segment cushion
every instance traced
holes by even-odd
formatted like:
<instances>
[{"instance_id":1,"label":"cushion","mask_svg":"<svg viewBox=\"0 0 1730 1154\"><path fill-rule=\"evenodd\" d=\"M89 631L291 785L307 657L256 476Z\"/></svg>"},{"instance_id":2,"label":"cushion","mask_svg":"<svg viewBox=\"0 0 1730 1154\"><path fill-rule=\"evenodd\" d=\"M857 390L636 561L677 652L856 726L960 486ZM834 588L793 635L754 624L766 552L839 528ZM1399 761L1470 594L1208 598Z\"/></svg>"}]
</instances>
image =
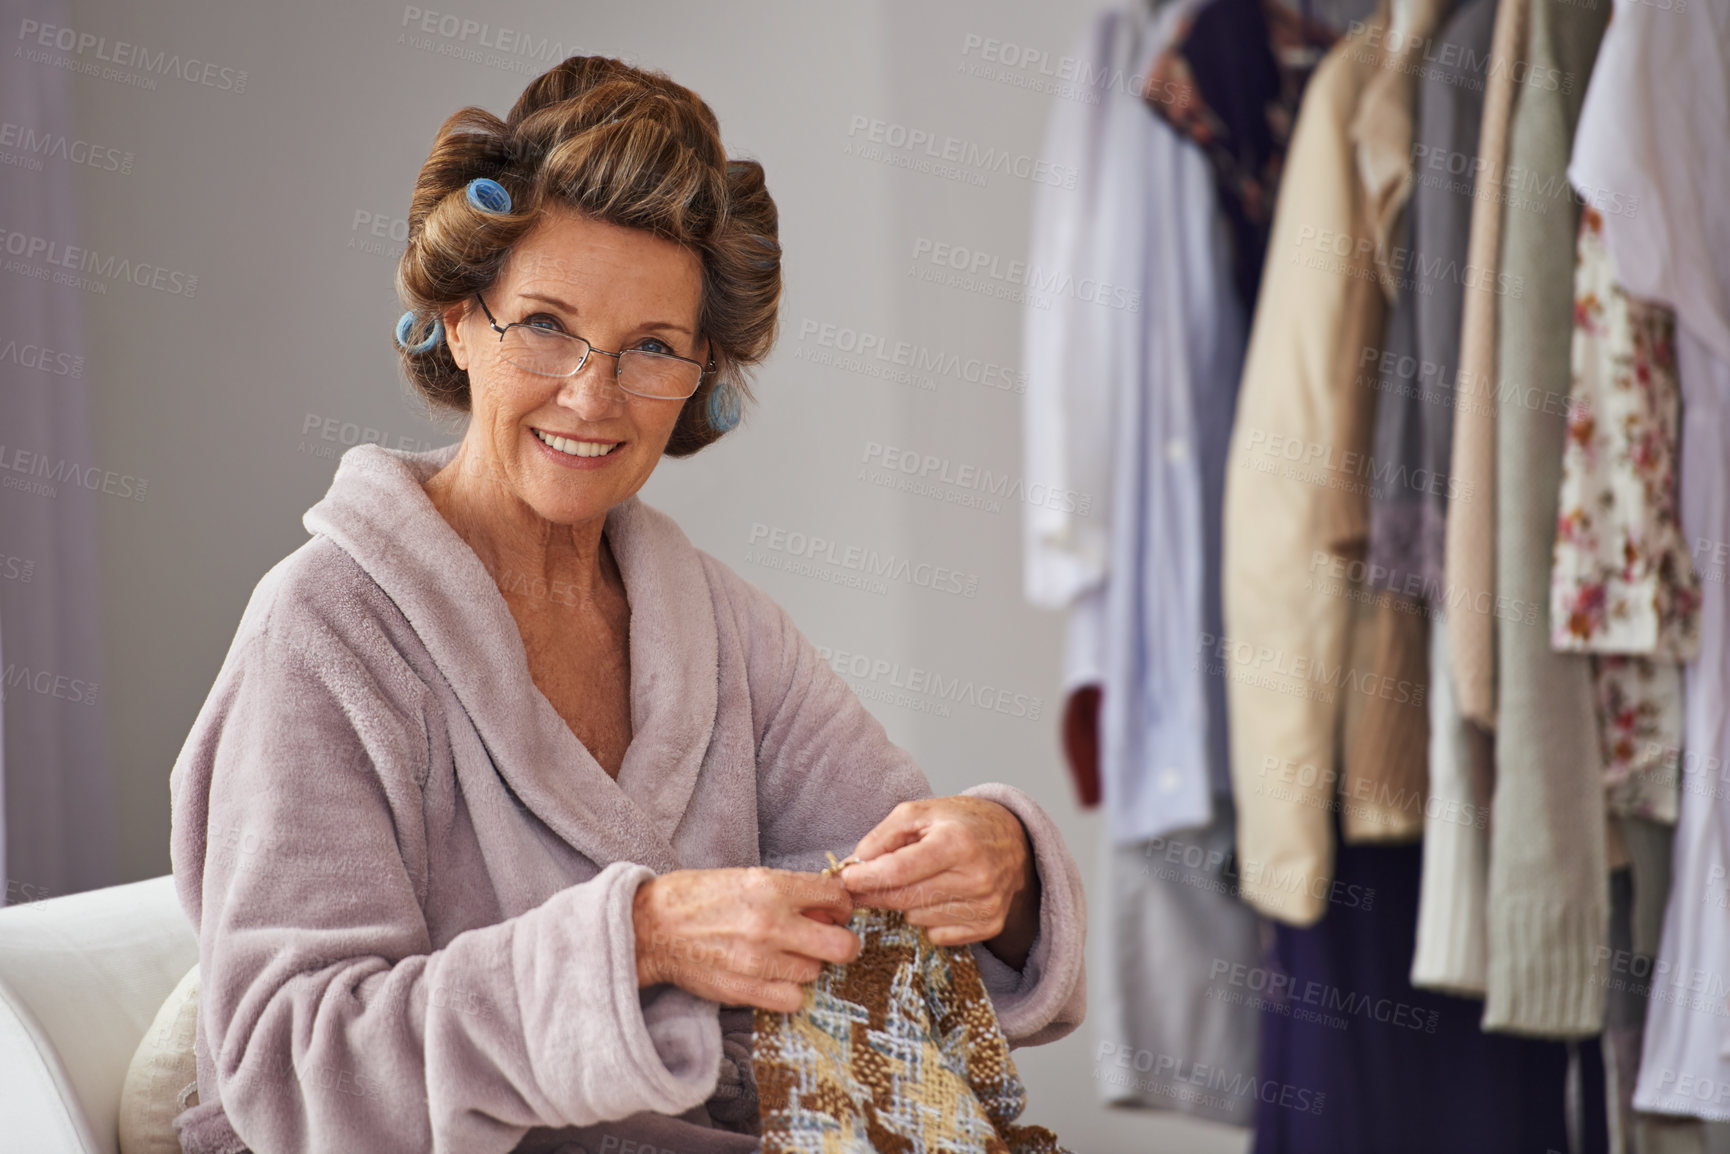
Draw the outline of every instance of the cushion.
<instances>
[{"instance_id":1,"label":"cushion","mask_svg":"<svg viewBox=\"0 0 1730 1154\"><path fill-rule=\"evenodd\" d=\"M171 1122L186 1107L197 1103L197 1077L194 1048L197 1025L199 970L194 964L165 1000L134 1054L123 1084L118 1121L120 1154L181 1154L181 1146Z\"/></svg>"}]
</instances>

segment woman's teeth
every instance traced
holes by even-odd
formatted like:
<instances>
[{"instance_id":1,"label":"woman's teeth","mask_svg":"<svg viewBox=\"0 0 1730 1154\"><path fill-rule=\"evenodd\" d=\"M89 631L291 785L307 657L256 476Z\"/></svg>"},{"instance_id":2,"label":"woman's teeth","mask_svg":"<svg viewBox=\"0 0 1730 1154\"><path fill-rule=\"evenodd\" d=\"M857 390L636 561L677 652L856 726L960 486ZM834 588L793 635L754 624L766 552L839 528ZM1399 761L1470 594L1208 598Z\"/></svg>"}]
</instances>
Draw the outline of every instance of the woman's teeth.
<instances>
[{"instance_id":1,"label":"woman's teeth","mask_svg":"<svg viewBox=\"0 0 1730 1154\"><path fill-rule=\"evenodd\" d=\"M542 442L563 453L581 457L594 457L604 455L617 447L620 442L609 443L573 440L543 432L539 430L532 430Z\"/></svg>"}]
</instances>

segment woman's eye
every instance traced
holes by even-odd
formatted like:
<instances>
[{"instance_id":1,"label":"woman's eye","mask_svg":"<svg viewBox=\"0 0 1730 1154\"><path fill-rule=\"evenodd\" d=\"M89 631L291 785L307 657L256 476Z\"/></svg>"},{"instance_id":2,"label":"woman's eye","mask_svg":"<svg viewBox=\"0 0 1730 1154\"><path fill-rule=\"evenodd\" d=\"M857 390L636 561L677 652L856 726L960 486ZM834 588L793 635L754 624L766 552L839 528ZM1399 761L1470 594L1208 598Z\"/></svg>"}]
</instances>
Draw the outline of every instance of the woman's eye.
<instances>
[{"instance_id":1,"label":"woman's eye","mask_svg":"<svg viewBox=\"0 0 1730 1154\"><path fill-rule=\"evenodd\" d=\"M536 314L525 319L524 323L532 327L545 331L562 332L562 327L557 319L546 314Z\"/></svg>"},{"instance_id":2,"label":"woman's eye","mask_svg":"<svg viewBox=\"0 0 1730 1154\"><path fill-rule=\"evenodd\" d=\"M655 338L644 338L636 347L642 351L668 355L677 355L675 349L665 342Z\"/></svg>"}]
</instances>

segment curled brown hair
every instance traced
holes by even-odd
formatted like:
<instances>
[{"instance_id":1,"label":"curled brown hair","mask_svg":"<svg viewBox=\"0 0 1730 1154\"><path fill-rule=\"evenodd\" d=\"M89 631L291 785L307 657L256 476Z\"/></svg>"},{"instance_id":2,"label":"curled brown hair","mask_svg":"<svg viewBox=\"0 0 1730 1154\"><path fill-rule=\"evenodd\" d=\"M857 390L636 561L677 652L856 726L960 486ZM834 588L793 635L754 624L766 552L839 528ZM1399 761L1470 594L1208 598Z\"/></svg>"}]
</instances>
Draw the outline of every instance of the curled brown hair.
<instances>
[{"instance_id":1,"label":"curled brown hair","mask_svg":"<svg viewBox=\"0 0 1730 1154\"><path fill-rule=\"evenodd\" d=\"M750 395L744 370L764 359L773 343L781 284L778 214L757 161L727 159L714 113L695 93L657 72L641 70L611 58L576 55L531 81L503 121L479 107L465 107L445 121L418 176L411 205L407 243L396 274L397 292L424 328L447 309L492 285L513 245L531 230L548 204L563 205L596 220L646 231L684 246L700 256L703 278L699 330L708 339L715 369L685 403L665 450L672 457L691 455L723 434L708 418L710 394L719 386L734 389L742 401ZM471 401L468 374L456 364L445 341L420 354L399 350L410 383L434 405L466 412ZM467 203L466 186L477 176L497 180L511 196L512 210L501 214L484 213Z\"/></svg>"}]
</instances>

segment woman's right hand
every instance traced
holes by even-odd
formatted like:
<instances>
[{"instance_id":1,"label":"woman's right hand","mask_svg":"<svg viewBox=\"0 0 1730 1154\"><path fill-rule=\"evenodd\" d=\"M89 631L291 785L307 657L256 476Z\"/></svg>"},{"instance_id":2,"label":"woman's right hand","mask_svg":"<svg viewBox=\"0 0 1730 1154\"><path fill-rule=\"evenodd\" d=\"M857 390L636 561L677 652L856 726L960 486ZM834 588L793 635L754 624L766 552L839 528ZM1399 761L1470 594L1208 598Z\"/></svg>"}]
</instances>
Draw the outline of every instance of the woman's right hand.
<instances>
[{"instance_id":1,"label":"woman's right hand","mask_svg":"<svg viewBox=\"0 0 1730 1154\"><path fill-rule=\"evenodd\" d=\"M851 963L862 948L858 937L845 928L853 910L851 896L838 878L762 867L680 870L657 876L638 887L633 906L639 988L666 982L723 1004L748 1005L779 1012L797 1011L803 1000L802 986L817 978L823 962Z\"/></svg>"}]
</instances>

